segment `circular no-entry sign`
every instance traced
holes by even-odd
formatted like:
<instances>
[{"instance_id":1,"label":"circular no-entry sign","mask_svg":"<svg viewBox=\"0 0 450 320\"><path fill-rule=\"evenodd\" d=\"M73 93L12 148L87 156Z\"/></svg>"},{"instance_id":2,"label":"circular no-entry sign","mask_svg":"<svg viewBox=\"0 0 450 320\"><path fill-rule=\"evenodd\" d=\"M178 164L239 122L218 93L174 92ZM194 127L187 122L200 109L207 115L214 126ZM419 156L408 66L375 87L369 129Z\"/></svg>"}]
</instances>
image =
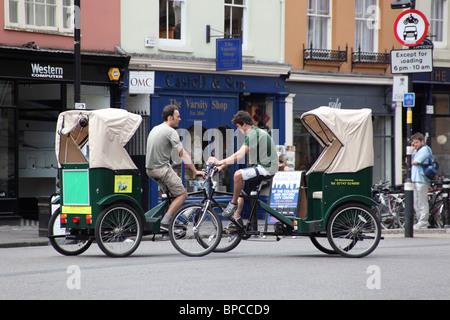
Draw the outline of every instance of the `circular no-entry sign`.
<instances>
[{"instance_id":1,"label":"circular no-entry sign","mask_svg":"<svg viewBox=\"0 0 450 320\"><path fill-rule=\"evenodd\" d=\"M429 25L427 20L424 14L417 10L408 10L401 13L396 20L394 26L394 33L398 41L402 44L406 46L414 46L420 43L424 40L428 33Z\"/></svg>"}]
</instances>

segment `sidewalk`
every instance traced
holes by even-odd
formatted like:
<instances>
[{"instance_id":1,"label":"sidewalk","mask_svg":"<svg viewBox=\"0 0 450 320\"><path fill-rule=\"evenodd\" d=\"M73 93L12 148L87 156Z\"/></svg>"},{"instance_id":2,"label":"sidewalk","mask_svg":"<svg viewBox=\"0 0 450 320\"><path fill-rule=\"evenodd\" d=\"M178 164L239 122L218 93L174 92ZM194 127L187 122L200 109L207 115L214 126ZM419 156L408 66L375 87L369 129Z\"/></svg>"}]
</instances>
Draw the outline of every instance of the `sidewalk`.
<instances>
[{"instance_id":1,"label":"sidewalk","mask_svg":"<svg viewBox=\"0 0 450 320\"><path fill-rule=\"evenodd\" d=\"M26 247L31 246L40 246L49 244L48 238L44 237L39 237L39 232L38 226L0 226L0 248Z\"/></svg>"},{"instance_id":2,"label":"sidewalk","mask_svg":"<svg viewBox=\"0 0 450 320\"><path fill-rule=\"evenodd\" d=\"M0 248L28 247L31 246L42 246L49 245L48 238L39 236L39 231L38 226L0 226ZM423 238L427 237L432 238L446 238L450 239L450 229L424 229L422 230L414 230L413 237ZM388 238L393 238L404 237L404 229L392 229L390 230L383 230L382 233L383 237Z\"/></svg>"}]
</instances>

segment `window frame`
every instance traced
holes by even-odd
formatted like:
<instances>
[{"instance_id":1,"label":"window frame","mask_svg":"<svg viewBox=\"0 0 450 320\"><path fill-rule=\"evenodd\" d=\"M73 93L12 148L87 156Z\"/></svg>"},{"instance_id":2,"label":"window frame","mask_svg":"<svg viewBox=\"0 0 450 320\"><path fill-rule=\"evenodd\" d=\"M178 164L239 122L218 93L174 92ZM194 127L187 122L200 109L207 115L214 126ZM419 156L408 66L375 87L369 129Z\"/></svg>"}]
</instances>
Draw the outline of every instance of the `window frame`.
<instances>
[{"instance_id":1,"label":"window frame","mask_svg":"<svg viewBox=\"0 0 450 320\"><path fill-rule=\"evenodd\" d=\"M430 3L430 19L429 17L430 31L431 35L434 35L434 30L432 30L433 26L433 23L437 21L441 21L442 23L442 41L438 41L432 38L433 43L436 49L437 48L446 48L448 40L447 41L448 33L448 0L432 0ZM432 8L435 1L442 1L442 6L440 9L443 14L441 19L437 19L433 16L433 12Z\"/></svg>"},{"instance_id":2,"label":"window frame","mask_svg":"<svg viewBox=\"0 0 450 320\"><path fill-rule=\"evenodd\" d=\"M68 7L63 4L64 0L56 0L55 7L55 26L39 26L35 24L26 24L26 7L27 3L35 0L4 0L4 28L7 30L15 30L40 33L48 33L62 35L73 36L74 32L74 20L66 27L64 27L64 10ZM17 3L17 22L11 22L10 7L10 2L14 2ZM74 1L70 0L72 9L69 11L74 12ZM71 18L75 15L72 13Z\"/></svg>"},{"instance_id":3,"label":"window frame","mask_svg":"<svg viewBox=\"0 0 450 320\"><path fill-rule=\"evenodd\" d=\"M361 43L361 52L370 52L374 53L378 52L379 38L379 33L378 31L380 23L379 0L375 0L375 4L367 7L367 0L355 0L355 46L355 50L359 50L359 44L358 46L359 39L357 39L357 35L358 23L359 22L363 25L363 29L360 37L364 40ZM371 42L372 49L370 50L364 49L363 42L371 32L368 32L369 27L369 23L374 26L373 31L373 39L372 37ZM356 9L357 7L356 2L362 1L362 7L364 11L363 13L363 17L357 17ZM368 9L372 6L376 6L376 10L375 13L371 12L370 13ZM375 19L372 18L375 14Z\"/></svg>"},{"instance_id":4,"label":"window frame","mask_svg":"<svg viewBox=\"0 0 450 320\"><path fill-rule=\"evenodd\" d=\"M225 23L226 11L226 7L236 7L243 8L242 27L242 48L244 51L247 50L248 38L248 11L249 5L248 0L242 0L243 4L234 4L234 0L232 0L231 4L227 3L226 4L224 0L224 26L224 33L226 29Z\"/></svg>"},{"instance_id":5,"label":"window frame","mask_svg":"<svg viewBox=\"0 0 450 320\"><path fill-rule=\"evenodd\" d=\"M317 44L313 42L313 49L331 50L332 46L332 9L333 1L329 0L322 0L323 1L328 1L328 5L329 11L327 15L319 14L310 12L310 1L314 1L317 5L317 2L321 0L310 0L308 1L307 10L307 41L306 47L310 48L311 44L309 25L309 19L312 17L320 18L324 18L327 19L327 23L326 30L327 30L326 37L327 37L326 42L326 47L317 47ZM316 28L313 29L317 30ZM314 35L313 38L315 38Z\"/></svg>"},{"instance_id":6,"label":"window frame","mask_svg":"<svg viewBox=\"0 0 450 320\"><path fill-rule=\"evenodd\" d=\"M170 0L171 1L176 1L181 2L181 28L180 39L176 39L164 38L159 37L159 45L162 46L168 46L168 47L172 46L181 47L185 46L186 42L186 29L187 25L186 21L187 17L186 10L187 12L187 0ZM161 2L159 2L158 7L160 6ZM166 3L167 3L168 6L169 0ZM159 24L158 27L159 29Z\"/></svg>"}]
</instances>

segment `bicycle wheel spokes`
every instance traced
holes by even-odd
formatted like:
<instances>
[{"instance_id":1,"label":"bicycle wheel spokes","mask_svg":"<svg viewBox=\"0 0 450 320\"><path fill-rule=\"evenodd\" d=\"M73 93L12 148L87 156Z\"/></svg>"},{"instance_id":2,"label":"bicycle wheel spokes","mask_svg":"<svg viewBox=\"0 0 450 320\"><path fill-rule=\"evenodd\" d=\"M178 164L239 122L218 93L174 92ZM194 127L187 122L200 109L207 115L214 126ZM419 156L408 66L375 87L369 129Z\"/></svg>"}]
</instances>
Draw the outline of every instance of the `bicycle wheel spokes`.
<instances>
[{"instance_id":1,"label":"bicycle wheel spokes","mask_svg":"<svg viewBox=\"0 0 450 320\"><path fill-rule=\"evenodd\" d=\"M55 249L55 250L64 255L71 256L80 254L86 251L90 246L93 241L89 239L77 240L76 236L71 235L70 229L62 228L60 222L60 208L58 208L49 220L48 233L50 243Z\"/></svg>"},{"instance_id":2,"label":"bicycle wheel spokes","mask_svg":"<svg viewBox=\"0 0 450 320\"><path fill-rule=\"evenodd\" d=\"M96 231L96 239L101 249L109 256L118 257L130 255L138 246L142 237L142 230L138 215L131 207L124 205L119 205L106 210L101 213L97 222Z\"/></svg>"},{"instance_id":3,"label":"bicycle wheel spokes","mask_svg":"<svg viewBox=\"0 0 450 320\"><path fill-rule=\"evenodd\" d=\"M342 255L349 257L362 257L372 252L378 244L381 236L381 232L379 223L375 215L368 209L360 205L354 205L352 206L347 206L334 212L330 217L330 222L328 226L328 238L333 248Z\"/></svg>"},{"instance_id":4,"label":"bicycle wheel spokes","mask_svg":"<svg viewBox=\"0 0 450 320\"><path fill-rule=\"evenodd\" d=\"M182 253L189 256L202 256L207 254L214 250L219 242L220 242L222 227L220 220L217 214L210 210L204 210L201 204L190 204L183 207L173 216L169 230L169 236L175 248Z\"/></svg>"}]
</instances>

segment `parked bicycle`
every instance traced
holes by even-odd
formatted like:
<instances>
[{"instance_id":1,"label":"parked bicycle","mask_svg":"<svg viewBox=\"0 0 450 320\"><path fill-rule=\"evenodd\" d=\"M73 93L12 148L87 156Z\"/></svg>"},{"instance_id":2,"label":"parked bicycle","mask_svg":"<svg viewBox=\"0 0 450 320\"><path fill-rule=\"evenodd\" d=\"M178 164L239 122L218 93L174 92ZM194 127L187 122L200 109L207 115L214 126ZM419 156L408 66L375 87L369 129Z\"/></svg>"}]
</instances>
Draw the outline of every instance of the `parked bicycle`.
<instances>
[{"instance_id":1,"label":"parked bicycle","mask_svg":"<svg viewBox=\"0 0 450 320\"><path fill-rule=\"evenodd\" d=\"M373 199L379 204L373 208L379 218L383 229L387 229L404 228L404 220L405 198L403 189L403 185L397 185L393 186L386 182L381 182L372 186Z\"/></svg>"},{"instance_id":2,"label":"parked bicycle","mask_svg":"<svg viewBox=\"0 0 450 320\"><path fill-rule=\"evenodd\" d=\"M446 225L450 225L449 217L448 212L448 199L450 180L449 178L445 178L440 181L435 181L431 183L430 189L428 193L429 203L429 210L430 214L429 219L429 223L431 228L442 228Z\"/></svg>"}]
</instances>

